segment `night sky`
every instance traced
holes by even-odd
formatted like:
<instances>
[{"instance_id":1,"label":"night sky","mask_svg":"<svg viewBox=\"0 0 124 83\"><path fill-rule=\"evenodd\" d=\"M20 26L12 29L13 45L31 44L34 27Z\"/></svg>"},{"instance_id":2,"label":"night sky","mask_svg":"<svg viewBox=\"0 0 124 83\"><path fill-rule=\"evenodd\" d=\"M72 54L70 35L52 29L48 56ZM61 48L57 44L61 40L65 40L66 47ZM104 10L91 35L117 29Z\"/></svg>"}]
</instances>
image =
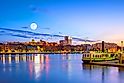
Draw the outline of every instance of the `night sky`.
<instances>
[{"instance_id":1,"label":"night sky","mask_svg":"<svg viewBox=\"0 0 124 83\"><path fill-rule=\"evenodd\" d=\"M113 42L117 42L123 40L124 40L124 0L0 0L0 41L28 41L26 40L30 41L32 37L37 38L38 37L42 39L44 38L44 40L46 36L42 35L42 37L36 34L34 35L34 33L46 34L55 35L55 34L60 35L67 35L80 38L85 39L85 38L93 40L103 40ZM38 28L35 30L31 30L30 25L32 22L36 22L38 24ZM32 32L33 34L26 33L28 32ZM22 31L26 31L26 32L22 32Z\"/></svg>"}]
</instances>

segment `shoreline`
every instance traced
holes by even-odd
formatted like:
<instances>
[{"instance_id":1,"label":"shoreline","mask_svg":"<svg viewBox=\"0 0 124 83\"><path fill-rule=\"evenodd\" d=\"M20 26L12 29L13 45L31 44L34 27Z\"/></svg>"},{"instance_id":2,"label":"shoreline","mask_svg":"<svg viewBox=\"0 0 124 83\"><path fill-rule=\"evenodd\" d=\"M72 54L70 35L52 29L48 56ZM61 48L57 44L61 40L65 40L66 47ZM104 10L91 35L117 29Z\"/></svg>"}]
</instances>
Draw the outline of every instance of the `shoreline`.
<instances>
[{"instance_id":1,"label":"shoreline","mask_svg":"<svg viewBox=\"0 0 124 83\"><path fill-rule=\"evenodd\" d=\"M3 53L4 52L0 53L0 55L5 54L82 54L84 52L5 52Z\"/></svg>"}]
</instances>

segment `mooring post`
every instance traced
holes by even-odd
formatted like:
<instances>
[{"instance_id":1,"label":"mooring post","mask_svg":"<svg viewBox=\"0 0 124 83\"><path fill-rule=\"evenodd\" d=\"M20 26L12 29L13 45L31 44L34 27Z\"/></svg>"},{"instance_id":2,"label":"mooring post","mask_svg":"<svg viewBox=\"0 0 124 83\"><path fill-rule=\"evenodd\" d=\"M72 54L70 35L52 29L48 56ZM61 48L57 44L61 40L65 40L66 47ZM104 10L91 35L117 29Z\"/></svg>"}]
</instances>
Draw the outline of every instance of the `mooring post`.
<instances>
[{"instance_id":1,"label":"mooring post","mask_svg":"<svg viewBox=\"0 0 124 83\"><path fill-rule=\"evenodd\" d=\"M90 62L92 62L92 54L90 54Z\"/></svg>"},{"instance_id":2,"label":"mooring post","mask_svg":"<svg viewBox=\"0 0 124 83\"><path fill-rule=\"evenodd\" d=\"M121 41L121 52L119 60L121 61L119 61L120 63L121 64L122 64L122 60L123 54L123 41Z\"/></svg>"},{"instance_id":3,"label":"mooring post","mask_svg":"<svg viewBox=\"0 0 124 83\"><path fill-rule=\"evenodd\" d=\"M119 59L119 63L122 64L122 59L123 53L121 53Z\"/></svg>"}]
</instances>

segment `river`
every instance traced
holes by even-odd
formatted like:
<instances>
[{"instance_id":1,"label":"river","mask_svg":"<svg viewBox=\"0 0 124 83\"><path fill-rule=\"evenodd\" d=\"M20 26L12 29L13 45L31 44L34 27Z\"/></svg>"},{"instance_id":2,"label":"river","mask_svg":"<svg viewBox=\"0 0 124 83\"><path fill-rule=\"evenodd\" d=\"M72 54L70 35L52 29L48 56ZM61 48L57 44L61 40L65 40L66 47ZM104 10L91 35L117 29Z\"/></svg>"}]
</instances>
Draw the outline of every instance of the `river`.
<instances>
[{"instance_id":1,"label":"river","mask_svg":"<svg viewBox=\"0 0 124 83\"><path fill-rule=\"evenodd\" d=\"M83 64L83 62L81 60L81 54L31 54L25 55L27 54L20 55L16 54L18 55L0 55L0 83L124 83L124 68L118 67L113 67L103 66L93 65Z\"/></svg>"}]
</instances>

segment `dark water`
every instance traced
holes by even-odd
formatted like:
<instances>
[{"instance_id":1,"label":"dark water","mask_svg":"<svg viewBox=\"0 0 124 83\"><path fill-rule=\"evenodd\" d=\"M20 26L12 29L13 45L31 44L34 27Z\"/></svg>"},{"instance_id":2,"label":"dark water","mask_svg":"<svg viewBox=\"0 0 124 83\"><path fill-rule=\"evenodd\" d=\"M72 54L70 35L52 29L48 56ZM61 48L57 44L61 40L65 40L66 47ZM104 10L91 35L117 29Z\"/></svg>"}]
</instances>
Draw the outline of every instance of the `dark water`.
<instances>
[{"instance_id":1,"label":"dark water","mask_svg":"<svg viewBox=\"0 0 124 83\"><path fill-rule=\"evenodd\" d=\"M81 58L81 54L70 54L66 55L54 54L47 55L49 54L38 54L36 55L0 55L0 83L124 83L124 68L112 67L100 66L90 65L86 65L82 64Z\"/></svg>"}]
</instances>

